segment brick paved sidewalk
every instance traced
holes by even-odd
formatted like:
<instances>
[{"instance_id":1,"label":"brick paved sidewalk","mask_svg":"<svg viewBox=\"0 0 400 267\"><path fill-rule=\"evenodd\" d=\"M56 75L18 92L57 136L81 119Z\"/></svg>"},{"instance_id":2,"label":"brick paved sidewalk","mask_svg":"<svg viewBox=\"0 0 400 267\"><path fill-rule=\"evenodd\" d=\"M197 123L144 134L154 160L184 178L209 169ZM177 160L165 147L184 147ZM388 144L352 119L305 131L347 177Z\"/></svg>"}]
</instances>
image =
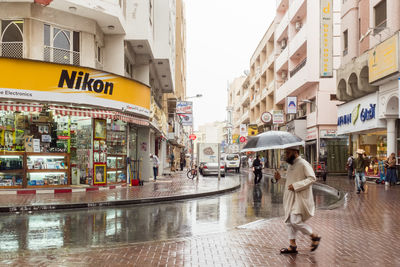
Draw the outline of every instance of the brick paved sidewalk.
<instances>
[{"instance_id":1,"label":"brick paved sidewalk","mask_svg":"<svg viewBox=\"0 0 400 267\"><path fill-rule=\"evenodd\" d=\"M0 212L9 212L62 209L71 208L80 208L102 206L109 206L131 204L135 204L173 200L205 196L231 191L240 187L240 182L239 177L228 177L222 178L219 182L217 177L200 177L199 180L191 180L186 177L186 172L177 172L170 176L162 177L158 178L156 182L152 180L144 184L144 186L127 187L104 190L58 194L43 194L21 195L0 195Z\"/></svg>"},{"instance_id":2,"label":"brick paved sidewalk","mask_svg":"<svg viewBox=\"0 0 400 267\"><path fill-rule=\"evenodd\" d=\"M133 244L112 247L69 249L40 252L30 252L15 254L0 254L0 265L8 264L22 266L287 266L291 265L310 266L400 266L400 255L397 243L400 237L399 209L400 199L400 187L396 186L388 189L381 185L369 184L369 190L367 194L355 195L353 181L349 181L345 178L328 178L328 184L349 192L344 206L334 210L318 210L313 218L309 222L316 232L322 235L321 247L315 252L309 252L309 239L303 236L298 239L299 252L297 256L279 255L279 249L286 246L288 241L286 231L281 218L266 220L246 229L237 229L223 233L171 240Z\"/></svg>"}]
</instances>

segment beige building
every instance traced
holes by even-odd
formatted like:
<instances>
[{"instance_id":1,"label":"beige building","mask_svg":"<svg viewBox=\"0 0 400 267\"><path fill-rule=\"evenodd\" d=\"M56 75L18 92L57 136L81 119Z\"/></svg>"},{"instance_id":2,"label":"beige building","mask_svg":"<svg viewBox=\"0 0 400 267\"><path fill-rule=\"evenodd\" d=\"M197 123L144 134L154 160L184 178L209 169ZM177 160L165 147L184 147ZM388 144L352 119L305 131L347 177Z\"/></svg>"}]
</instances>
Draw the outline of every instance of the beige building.
<instances>
[{"instance_id":1,"label":"beige building","mask_svg":"<svg viewBox=\"0 0 400 267\"><path fill-rule=\"evenodd\" d=\"M167 137L168 141L167 150L168 155L174 153L177 162L180 158L185 151L185 147L188 147L188 138L189 128L182 126L181 119L175 114L177 101L185 100L186 96L186 21L185 8L183 0L176 0L176 14L175 37L175 81L175 92L164 95L164 103L168 103L164 106L164 110L168 118L168 130Z\"/></svg>"},{"instance_id":2,"label":"beige building","mask_svg":"<svg viewBox=\"0 0 400 267\"><path fill-rule=\"evenodd\" d=\"M349 149L352 154L359 148L363 148L370 157L377 160L383 160L393 152L400 158L399 123L399 83L400 71L398 61L399 56L400 4L399 0L362 0L360 1L344 1L341 13L341 41L342 63L337 76L337 95L339 99L345 101L338 109L337 121L339 133L347 135L349 139ZM377 175L373 170L366 175Z\"/></svg>"},{"instance_id":3,"label":"beige building","mask_svg":"<svg viewBox=\"0 0 400 267\"><path fill-rule=\"evenodd\" d=\"M89 148L84 161L78 160L70 145L66 150L74 163L68 171L67 176L72 176L68 183L93 182L93 171L100 162L105 165L102 184L124 182L129 174L126 158L142 162L139 167L142 180L148 180L152 175L149 153L158 154L163 166L166 153L167 115L163 109L166 104L164 94L175 93L176 13L179 7L174 0L148 0L128 1L106 0L91 1L77 0L63 0L47 1L48 5L36 3L37 1L28 0L8 1L0 1L0 21L1 25L0 56L3 68L9 60L20 69L35 64L47 69L40 82L55 80L55 71L62 68L78 76L74 85L75 76L67 77L69 81L64 91L78 89L82 82L83 89L102 91L104 84L103 80L111 79L120 80L130 85L145 86L144 93L136 92L136 86L114 85L114 98L123 93L126 97L117 101L106 95L83 102L87 94L80 94L80 97L73 97L74 92L69 92L68 96L60 99L53 97L63 92L47 92L37 96L32 82L26 90L32 91L33 97L29 99L24 98L25 94L16 94L1 98L1 103L25 103L29 105L34 101L47 108L48 103L64 110L61 116L67 121L76 115L88 117L87 122L96 123L95 119L108 119L107 123L111 134L103 138L110 139L109 143L108 156L98 154L98 146ZM28 184L38 180L39 185L45 181L41 177L28 174L23 180ZM111 139L117 142L117 136L122 148L111 149ZM94 115L94 112L84 112L85 109L97 109L100 115ZM32 67L27 73L32 73L40 68ZM129 104L135 99L141 99L134 105ZM89 74L102 79L89 79ZM0 87L6 88L4 78ZM113 133L117 128L120 134ZM13 90L20 90L17 85ZM78 166L83 161L86 165ZM179 33L180 40L184 34ZM90 145L94 142L84 142ZM60 111L50 110L55 113Z\"/></svg>"}]
</instances>

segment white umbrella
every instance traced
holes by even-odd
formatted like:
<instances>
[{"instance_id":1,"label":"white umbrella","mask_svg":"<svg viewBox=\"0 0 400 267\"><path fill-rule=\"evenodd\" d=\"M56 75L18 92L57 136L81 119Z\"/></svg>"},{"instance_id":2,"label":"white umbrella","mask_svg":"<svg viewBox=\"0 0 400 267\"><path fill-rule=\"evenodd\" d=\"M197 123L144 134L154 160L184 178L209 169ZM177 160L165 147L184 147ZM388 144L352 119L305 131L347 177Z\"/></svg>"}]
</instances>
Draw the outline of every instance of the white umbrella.
<instances>
[{"instance_id":1,"label":"white umbrella","mask_svg":"<svg viewBox=\"0 0 400 267\"><path fill-rule=\"evenodd\" d=\"M288 132L280 131L268 131L253 137L251 137L247 143L241 151L242 152L250 152L248 151L255 152L264 150L279 149L284 149L289 147L298 146L304 146L305 144L303 140L299 137Z\"/></svg>"}]
</instances>

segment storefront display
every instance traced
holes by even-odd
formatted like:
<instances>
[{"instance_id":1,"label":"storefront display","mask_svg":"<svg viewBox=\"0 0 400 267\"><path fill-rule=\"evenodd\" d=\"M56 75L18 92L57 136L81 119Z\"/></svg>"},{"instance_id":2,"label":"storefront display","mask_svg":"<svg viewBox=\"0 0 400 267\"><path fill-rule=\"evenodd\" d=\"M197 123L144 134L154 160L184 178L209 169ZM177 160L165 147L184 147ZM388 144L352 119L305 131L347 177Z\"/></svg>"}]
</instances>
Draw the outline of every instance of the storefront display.
<instances>
[{"instance_id":1,"label":"storefront display","mask_svg":"<svg viewBox=\"0 0 400 267\"><path fill-rule=\"evenodd\" d=\"M127 124L122 122L114 121L111 123L107 124L107 144L108 148L107 155L107 181L110 183L117 183L126 182L127 178L126 171L126 164L127 146L126 142L127 138Z\"/></svg>"},{"instance_id":2,"label":"storefront display","mask_svg":"<svg viewBox=\"0 0 400 267\"><path fill-rule=\"evenodd\" d=\"M106 139L107 135L107 121L103 119L94 119L93 134L93 156L94 176L93 185L105 185L107 182L106 168L107 158L107 143Z\"/></svg>"}]
</instances>

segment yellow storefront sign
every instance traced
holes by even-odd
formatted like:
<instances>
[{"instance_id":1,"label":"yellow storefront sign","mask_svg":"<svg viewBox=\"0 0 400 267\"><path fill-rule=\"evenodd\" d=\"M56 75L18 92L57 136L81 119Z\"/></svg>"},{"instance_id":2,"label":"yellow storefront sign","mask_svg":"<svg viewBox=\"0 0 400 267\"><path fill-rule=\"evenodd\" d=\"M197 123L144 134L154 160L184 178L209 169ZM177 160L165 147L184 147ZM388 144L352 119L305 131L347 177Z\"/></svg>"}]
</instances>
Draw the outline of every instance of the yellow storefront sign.
<instances>
[{"instance_id":1,"label":"yellow storefront sign","mask_svg":"<svg viewBox=\"0 0 400 267\"><path fill-rule=\"evenodd\" d=\"M395 35L377 46L373 49L369 51L368 57L369 77L369 82L371 83L387 76L394 73L399 71L398 39L398 34Z\"/></svg>"},{"instance_id":2,"label":"yellow storefront sign","mask_svg":"<svg viewBox=\"0 0 400 267\"><path fill-rule=\"evenodd\" d=\"M239 143L239 136L241 135L237 134L234 134L233 137L233 143Z\"/></svg>"},{"instance_id":3,"label":"yellow storefront sign","mask_svg":"<svg viewBox=\"0 0 400 267\"><path fill-rule=\"evenodd\" d=\"M150 109L150 87L133 80L99 70L81 67L28 60L16 59L0 58L0 98L39 101L44 101L83 104L119 109L130 112L148 116Z\"/></svg>"},{"instance_id":4,"label":"yellow storefront sign","mask_svg":"<svg viewBox=\"0 0 400 267\"><path fill-rule=\"evenodd\" d=\"M254 136L258 134L258 126L256 125L248 125L248 136Z\"/></svg>"}]
</instances>

